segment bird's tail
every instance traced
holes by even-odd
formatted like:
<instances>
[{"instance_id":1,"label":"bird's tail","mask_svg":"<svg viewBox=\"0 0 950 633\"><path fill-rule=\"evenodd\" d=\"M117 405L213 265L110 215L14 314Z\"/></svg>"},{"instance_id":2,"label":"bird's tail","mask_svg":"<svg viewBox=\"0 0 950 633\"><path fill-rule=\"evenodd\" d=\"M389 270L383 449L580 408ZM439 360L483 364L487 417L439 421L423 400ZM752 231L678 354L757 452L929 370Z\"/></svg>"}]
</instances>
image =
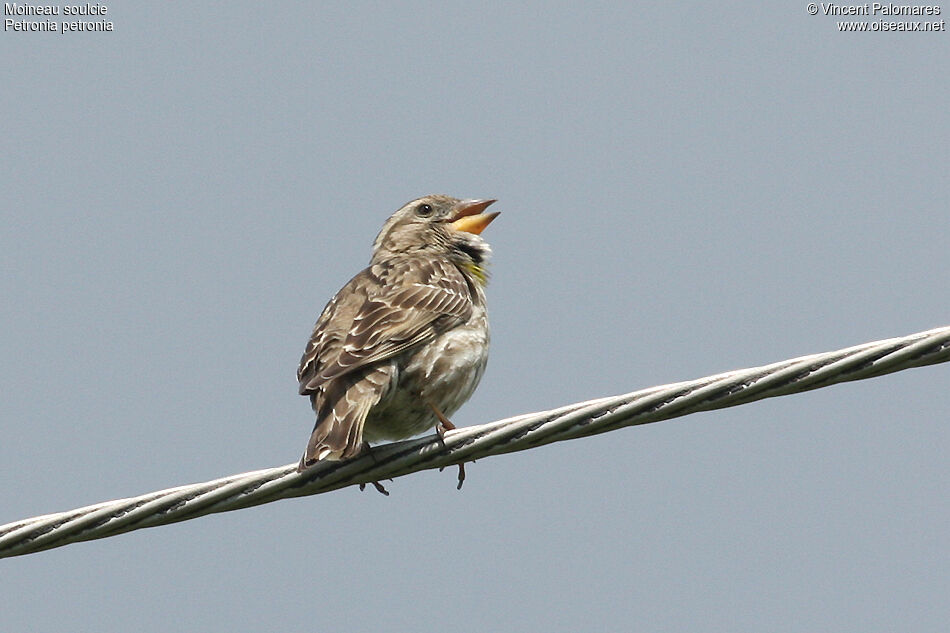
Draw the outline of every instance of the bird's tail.
<instances>
[{"instance_id":1,"label":"bird's tail","mask_svg":"<svg viewBox=\"0 0 950 633\"><path fill-rule=\"evenodd\" d=\"M335 461L349 459L360 453L363 449L362 432L363 422L365 415L358 421L340 418L332 414L317 422L297 469L299 473L320 461L327 460Z\"/></svg>"},{"instance_id":2,"label":"bird's tail","mask_svg":"<svg viewBox=\"0 0 950 633\"><path fill-rule=\"evenodd\" d=\"M365 371L341 376L327 382L311 398L318 418L298 468L298 473L322 460L345 460L356 456L364 450L363 428L368 414L389 389L393 370L391 366L384 365Z\"/></svg>"}]
</instances>

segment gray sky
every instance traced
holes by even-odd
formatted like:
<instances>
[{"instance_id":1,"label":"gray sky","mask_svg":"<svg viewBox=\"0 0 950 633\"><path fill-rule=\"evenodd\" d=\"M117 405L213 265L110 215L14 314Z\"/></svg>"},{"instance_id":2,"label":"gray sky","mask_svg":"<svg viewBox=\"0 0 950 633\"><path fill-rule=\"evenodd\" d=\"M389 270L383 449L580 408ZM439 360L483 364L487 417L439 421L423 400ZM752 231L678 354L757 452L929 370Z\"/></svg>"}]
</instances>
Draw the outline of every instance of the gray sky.
<instances>
[{"instance_id":1,"label":"gray sky","mask_svg":"<svg viewBox=\"0 0 950 633\"><path fill-rule=\"evenodd\" d=\"M330 296L368 261L373 238L388 214L426 192L497 199L501 217L484 233L496 252L489 296L494 349L482 387L453 419L463 425L950 324L950 83L949 33L838 33L834 17L809 15L803 2L489 6L483 3L106 3L114 33L0 33L2 221L0 229L0 381L0 523L298 460L312 425L309 403L297 395L294 372L314 320ZM944 631L950 612L949 367L935 366L485 460L469 466L465 489L456 493L453 472L417 474L388 484L392 497L349 489L0 561L2 631L332 630L497 631Z\"/></svg>"}]
</instances>

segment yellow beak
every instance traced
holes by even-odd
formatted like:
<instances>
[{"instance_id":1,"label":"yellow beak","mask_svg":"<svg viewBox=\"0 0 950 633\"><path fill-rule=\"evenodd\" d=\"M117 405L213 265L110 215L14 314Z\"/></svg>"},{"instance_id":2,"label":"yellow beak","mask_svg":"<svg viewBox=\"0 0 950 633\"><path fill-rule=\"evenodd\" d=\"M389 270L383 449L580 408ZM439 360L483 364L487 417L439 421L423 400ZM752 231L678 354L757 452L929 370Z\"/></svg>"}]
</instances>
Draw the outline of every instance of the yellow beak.
<instances>
[{"instance_id":1,"label":"yellow beak","mask_svg":"<svg viewBox=\"0 0 950 633\"><path fill-rule=\"evenodd\" d=\"M467 200L463 201L458 205L457 210L450 225L453 229L479 235L499 214L499 212L483 213L484 210L497 200L491 199L485 200Z\"/></svg>"}]
</instances>

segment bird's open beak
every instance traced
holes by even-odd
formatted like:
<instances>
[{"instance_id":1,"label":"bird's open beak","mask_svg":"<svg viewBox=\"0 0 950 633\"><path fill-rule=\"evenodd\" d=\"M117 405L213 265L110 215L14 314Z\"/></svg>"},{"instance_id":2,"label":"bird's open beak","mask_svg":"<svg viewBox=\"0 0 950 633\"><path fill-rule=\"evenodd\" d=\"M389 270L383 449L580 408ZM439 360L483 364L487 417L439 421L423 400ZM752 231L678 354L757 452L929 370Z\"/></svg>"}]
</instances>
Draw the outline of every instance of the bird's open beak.
<instances>
[{"instance_id":1,"label":"bird's open beak","mask_svg":"<svg viewBox=\"0 0 950 633\"><path fill-rule=\"evenodd\" d=\"M483 213L484 210L497 200L491 199L485 200L467 200L460 202L450 224L453 229L479 235L499 214L499 212Z\"/></svg>"}]
</instances>

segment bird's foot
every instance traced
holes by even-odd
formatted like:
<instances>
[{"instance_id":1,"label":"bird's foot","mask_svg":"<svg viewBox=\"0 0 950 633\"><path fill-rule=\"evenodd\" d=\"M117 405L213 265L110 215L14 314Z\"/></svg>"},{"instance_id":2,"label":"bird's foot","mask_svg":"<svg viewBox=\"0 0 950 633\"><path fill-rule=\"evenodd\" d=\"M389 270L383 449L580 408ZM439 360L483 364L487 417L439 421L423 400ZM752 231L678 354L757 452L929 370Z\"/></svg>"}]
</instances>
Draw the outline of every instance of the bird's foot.
<instances>
[{"instance_id":1,"label":"bird's foot","mask_svg":"<svg viewBox=\"0 0 950 633\"><path fill-rule=\"evenodd\" d=\"M458 475L458 479L457 490L461 490L463 484L466 477L464 465L464 462L457 465L459 470ZM442 466L439 470L441 473L446 467Z\"/></svg>"},{"instance_id":2,"label":"bird's foot","mask_svg":"<svg viewBox=\"0 0 950 633\"><path fill-rule=\"evenodd\" d=\"M375 487L377 491L385 496L389 496L390 493L386 490L384 486L378 481L369 482ZM361 491L365 490L367 484L363 483L359 483L359 487Z\"/></svg>"},{"instance_id":3,"label":"bird's foot","mask_svg":"<svg viewBox=\"0 0 950 633\"><path fill-rule=\"evenodd\" d=\"M375 455L372 451L369 443L365 441L362 444L361 452L369 455L375 464L379 464ZM385 496L389 496L389 492L385 488L379 481L374 481L369 483L371 483L377 491ZM361 491L365 491L366 484L362 482L359 486Z\"/></svg>"},{"instance_id":4,"label":"bird's foot","mask_svg":"<svg viewBox=\"0 0 950 633\"><path fill-rule=\"evenodd\" d=\"M440 422L436 426L436 432L444 449L445 445L444 436L449 431L458 428L433 404L429 401L428 404ZM458 481L457 490L461 490L465 477L464 462L458 464ZM444 466L440 471L444 470Z\"/></svg>"},{"instance_id":5,"label":"bird's foot","mask_svg":"<svg viewBox=\"0 0 950 633\"><path fill-rule=\"evenodd\" d=\"M447 432L451 430L455 430L457 427L442 413L440 409L430 402L427 402L428 406L430 407L437 418L439 420L435 428L444 449L445 446L444 437Z\"/></svg>"}]
</instances>

